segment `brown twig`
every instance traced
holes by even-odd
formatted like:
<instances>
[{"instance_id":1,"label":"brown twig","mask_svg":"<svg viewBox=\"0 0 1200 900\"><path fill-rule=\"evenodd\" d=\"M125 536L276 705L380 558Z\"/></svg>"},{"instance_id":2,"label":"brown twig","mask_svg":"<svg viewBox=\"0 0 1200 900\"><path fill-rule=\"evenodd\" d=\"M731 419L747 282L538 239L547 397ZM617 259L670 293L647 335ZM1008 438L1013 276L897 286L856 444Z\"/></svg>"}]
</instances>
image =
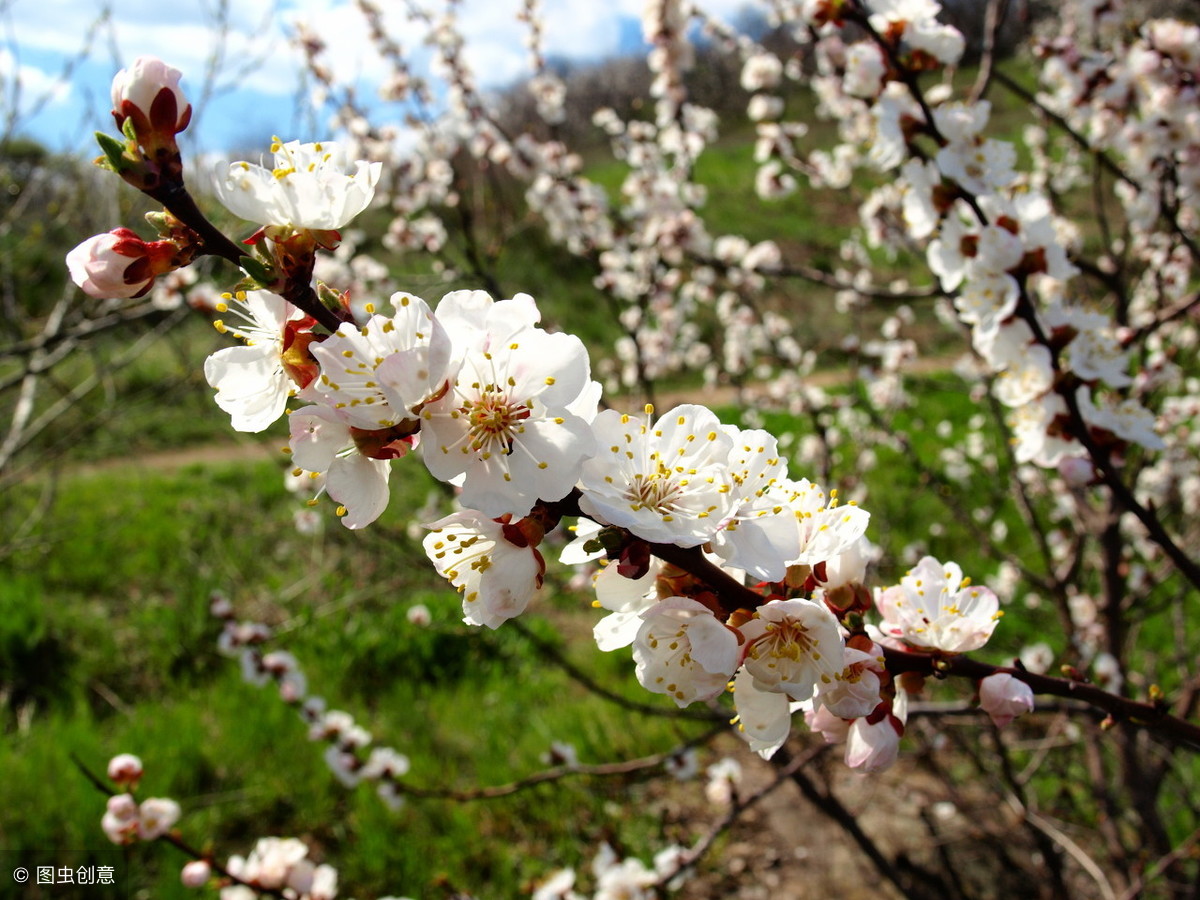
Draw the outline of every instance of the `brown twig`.
<instances>
[{"instance_id":1,"label":"brown twig","mask_svg":"<svg viewBox=\"0 0 1200 900\"><path fill-rule=\"evenodd\" d=\"M1107 713L1115 720L1124 721L1152 731L1200 751L1200 726L1171 714L1165 703L1139 701L1115 695L1087 682L1033 673L1018 666L1003 666L984 663L963 655L938 655L884 647L883 652L888 671L894 675L908 672L940 678L949 676L969 678L977 681L995 674L1008 674L1028 685L1035 694L1081 700Z\"/></svg>"},{"instance_id":2,"label":"brown twig","mask_svg":"<svg viewBox=\"0 0 1200 900\"><path fill-rule=\"evenodd\" d=\"M727 831L744 812L765 798L785 782L791 779L802 767L807 765L829 750L830 744L819 744L792 758L785 764L778 767L774 778L754 792L744 796L737 796L723 816L711 825L707 833L688 850L679 856L674 867L659 877L657 884L663 887L684 871L694 866L713 846L719 837Z\"/></svg>"},{"instance_id":3,"label":"brown twig","mask_svg":"<svg viewBox=\"0 0 1200 900\"><path fill-rule=\"evenodd\" d=\"M444 799L466 802L495 799L512 795L544 783L556 781L573 776L607 777L627 775L659 767L689 748L705 744L728 731L728 725L722 725L687 741L669 751L620 762L597 764L568 764L553 766L516 781L504 784L467 789L428 787L417 786L403 779L391 780L397 792L411 797L433 799Z\"/></svg>"}]
</instances>

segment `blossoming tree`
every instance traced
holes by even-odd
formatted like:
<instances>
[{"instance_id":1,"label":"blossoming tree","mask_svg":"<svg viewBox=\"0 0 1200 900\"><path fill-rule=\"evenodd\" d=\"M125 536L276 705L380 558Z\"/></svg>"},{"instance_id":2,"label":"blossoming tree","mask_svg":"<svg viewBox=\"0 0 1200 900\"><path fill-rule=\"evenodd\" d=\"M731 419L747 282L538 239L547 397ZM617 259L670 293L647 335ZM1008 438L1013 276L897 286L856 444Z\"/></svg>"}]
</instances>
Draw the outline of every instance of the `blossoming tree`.
<instances>
[{"instance_id":1,"label":"blossoming tree","mask_svg":"<svg viewBox=\"0 0 1200 900\"><path fill-rule=\"evenodd\" d=\"M1131 23L1117 3L1066 6L1060 34L1037 40L1038 86L1001 70L991 52L1006 3L990 2L977 78L956 74L966 43L931 0L805 0L767 4L785 51L706 16L702 4L648 0L643 19L652 108L643 120L595 109L593 121L627 171L617 197L590 180L581 158L554 136L570 96L543 60L537 2L526 0L540 129L513 135L474 84L450 2L439 18L410 6L402 19L425 32L441 68L448 112L427 122L416 147L396 156L390 123L376 123L344 96L338 141L275 141L269 163L235 162L217 174L216 197L255 230L239 245L216 229L189 193L175 137L190 117L178 70L144 57L113 81L113 110L121 137L101 136L102 164L163 206L157 240L144 241L124 227L87 240L67 257L73 278L91 296L133 296L198 257L219 256L241 271L217 307L217 328L239 342L209 357L204 373L235 430L260 432L287 415L294 468L349 529L365 529L387 512L392 469L422 465L453 494L455 508L427 523L423 546L433 566L460 594L464 622L500 629L538 602L556 529L572 528L560 562L592 568L600 650L629 652L638 683L681 708L727 709L739 737L850 835L890 887L906 897L988 893L952 868L944 876L888 858L836 796L804 773L807 748L843 744L845 764L870 776L894 765L909 739L932 749L939 715L969 715L991 742L972 743L1041 859L1027 868L1046 896L1184 896L1194 877L1195 816L1168 810L1171 791L1192 792L1187 774L1200 739L1195 654L1157 658L1140 643L1142 625L1173 616L1184 648L1200 582L1195 520L1200 484L1195 432L1200 141L1196 106L1200 28L1170 18ZM857 193L861 225L836 267L811 266L780 239L754 243L707 220L699 168L722 123L688 96L701 28L707 52L737 59L753 132L754 188L764 207L803 190ZM552 241L585 262L624 331L613 356L599 360L577 335L547 327L531 295L493 296L499 278L477 251L460 184L497 169L517 185ZM1086 849L1038 812L999 729L1040 708L1067 717L1116 754L1083 751L1103 811L1102 840ZM386 799L410 792L407 760L310 695L299 663L218 601L225 648L298 707L339 779L375 782ZM982 585L920 546L892 584L870 573L882 516L857 476L885 449L899 452L946 505L937 529L962 529L995 563ZM481 286L425 299L403 290L376 297L315 274L356 215L386 208L392 250L433 255ZM904 377L919 349L903 332L915 322L939 323L967 348L957 367L980 414L936 426L945 443L936 459L922 459L900 413L910 401ZM222 884L222 896L333 896L336 874L310 862L302 842L265 837L246 858L195 852L184 882ZM884 308L879 334L847 345L864 369L859 385L841 396L814 387L813 329L786 302L815 283L842 309ZM1060 674L1051 674L1042 649L999 660L986 650L1019 585L1057 611ZM664 852L652 866L600 855L593 870L595 897L650 896L687 875L713 841ZM103 829L116 842L172 837L179 807L123 792L110 798ZM744 416L735 423L701 402L631 402L664 378L697 369L709 388L737 384ZM381 53L393 66L392 96L426 110L436 94L390 37L386 12L361 0ZM992 91L1014 95L1032 119L1016 141L995 135ZM806 146L809 124L792 118L800 89L811 91L834 145ZM764 428L767 411L816 424L805 442ZM339 97L316 35L301 35L325 96ZM537 897L578 897L573 873L559 872L536 888ZM926 274L915 286L874 273L901 257ZM940 708L925 699L930 681L954 685L961 702ZM122 788L137 780L141 765L120 757L108 774ZM1001 510L1013 511L1027 537L1015 543Z\"/></svg>"}]
</instances>

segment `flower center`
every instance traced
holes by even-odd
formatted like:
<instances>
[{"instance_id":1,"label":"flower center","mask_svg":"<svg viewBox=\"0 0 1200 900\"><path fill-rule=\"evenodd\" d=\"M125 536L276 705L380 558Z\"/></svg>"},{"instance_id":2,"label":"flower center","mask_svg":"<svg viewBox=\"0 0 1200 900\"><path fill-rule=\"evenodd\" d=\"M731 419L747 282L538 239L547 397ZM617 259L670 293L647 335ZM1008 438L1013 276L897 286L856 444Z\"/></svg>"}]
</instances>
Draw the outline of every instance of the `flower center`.
<instances>
[{"instance_id":1,"label":"flower center","mask_svg":"<svg viewBox=\"0 0 1200 900\"><path fill-rule=\"evenodd\" d=\"M820 655L811 653L815 643L804 626L794 622L769 622L765 633L748 652L755 660L767 656L774 660L787 659L798 663L803 657L811 655L818 660Z\"/></svg>"},{"instance_id":2,"label":"flower center","mask_svg":"<svg viewBox=\"0 0 1200 900\"><path fill-rule=\"evenodd\" d=\"M657 460L657 469L651 473L636 473L625 495L635 509L650 508L660 512L673 508L675 498L680 492L680 484L672 477L674 473L659 460Z\"/></svg>"},{"instance_id":3,"label":"flower center","mask_svg":"<svg viewBox=\"0 0 1200 900\"><path fill-rule=\"evenodd\" d=\"M472 448L477 452L481 451L510 453L516 436L524 431L523 422L531 416L531 409L521 402L514 402L494 385L486 385L476 399L464 399L461 411L466 417Z\"/></svg>"}]
</instances>

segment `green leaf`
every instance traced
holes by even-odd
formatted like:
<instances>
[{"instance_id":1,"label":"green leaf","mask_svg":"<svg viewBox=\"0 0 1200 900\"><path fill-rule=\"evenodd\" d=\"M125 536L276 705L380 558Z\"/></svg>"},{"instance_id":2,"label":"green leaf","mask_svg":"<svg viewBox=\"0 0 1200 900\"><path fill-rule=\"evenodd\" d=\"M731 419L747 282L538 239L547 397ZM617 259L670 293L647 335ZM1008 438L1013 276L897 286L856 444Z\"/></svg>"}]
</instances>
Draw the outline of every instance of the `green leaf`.
<instances>
[{"instance_id":1,"label":"green leaf","mask_svg":"<svg viewBox=\"0 0 1200 900\"><path fill-rule=\"evenodd\" d=\"M129 167L130 162L125 155L126 145L106 133L100 132L95 132L95 138L102 151L104 160L109 168L116 172L120 173ZM104 165L98 160L98 164Z\"/></svg>"},{"instance_id":2,"label":"green leaf","mask_svg":"<svg viewBox=\"0 0 1200 900\"><path fill-rule=\"evenodd\" d=\"M261 286L269 285L275 280L275 276L270 267L254 257L250 256L244 256L239 259L239 264L244 271L255 281Z\"/></svg>"}]
</instances>

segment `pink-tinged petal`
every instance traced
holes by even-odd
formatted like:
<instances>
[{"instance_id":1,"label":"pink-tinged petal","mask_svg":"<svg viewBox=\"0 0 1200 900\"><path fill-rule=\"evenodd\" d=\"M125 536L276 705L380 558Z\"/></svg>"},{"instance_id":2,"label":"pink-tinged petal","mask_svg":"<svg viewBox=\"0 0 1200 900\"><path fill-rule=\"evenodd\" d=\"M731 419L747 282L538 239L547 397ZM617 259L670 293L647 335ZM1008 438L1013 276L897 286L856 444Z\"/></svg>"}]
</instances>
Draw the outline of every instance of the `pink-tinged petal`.
<instances>
[{"instance_id":1,"label":"pink-tinged petal","mask_svg":"<svg viewBox=\"0 0 1200 900\"><path fill-rule=\"evenodd\" d=\"M308 406L294 411L289 417L290 442L293 462L301 468L313 472L327 472L338 453L352 444L352 438L348 427L330 408L319 406Z\"/></svg>"},{"instance_id":2,"label":"pink-tinged petal","mask_svg":"<svg viewBox=\"0 0 1200 900\"><path fill-rule=\"evenodd\" d=\"M641 624L641 611L615 612L602 618L593 628L593 636L599 650L607 652L629 646L635 639Z\"/></svg>"},{"instance_id":3,"label":"pink-tinged petal","mask_svg":"<svg viewBox=\"0 0 1200 900\"><path fill-rule=\"evenodd\" d=\"M806 709L805 714L806 723L812 731L821 733L826 743L842 743L847 739L850 722L837 716L823 705L815 709Z\"/></svg>"},{"instance_id":4,"label":"pink-tinged petal","mask_svg":"<svg viewBox=\"0 0 1200 900\"><path fill-rule=\"evenodd\" d=\"M979 697L980 705L989 715L997 727L1002 727L1008 724L1016 717L1032 711L1035 705L1033 690L1024 682L1007 673L998 673L982 679L979 685Z\"/></svg>"},{"instance_id":5,"label":"pink-tinged petal","mask_svg":"<svg viewBox=\"0 0 1200 900\"><path fill-rule=\"evenodd\" d=\"M846 740L845 761L847 766L869 773L881 771L891 766L897 759L899 750L900 734L897 729L898 725L890 716L886 716L873 726L864 718L856 719L850 726Z\"/></svg>"},{"instance_id":6,"label":"pink-tinged petal","mask_svg":"<svg viewBox=\"0 0 1200 900\"><path fill-rule=\"evenodd\" d=\"M346 515L341 518L343 526L352 529L359 529L374 522L385 509L390 498L388 483L391 468L389 461L370 459L356 453L334 459L329 469L327 481L327 491L331 497L345 507Z\"/></svg>"},{"instance_id":7,"label":"pink-tinged petal","mask_svg":"<svg viewBox=\"0 0 1200 900\"><path fill-rule=\"evenodd\" d=\"M646 690L667 695L680 707L715 696L724 690L737 665L738 650L736 637L702 604L689 598L671 596L642 613L643 621L634 642L635 675Z\"/></svg>"},{"instance_id":8,"label":"pink-tinged petal","mask_svg":"<svg viewBox=\"0 0 1200 900\"><path fill-rule=\"evenodd\" d=\"M283 414L292 384L282 369L277 347L264 345L223 348L207 358L204 367L205 377L209 384L217 390L215 401L220 408L230 414L233 428L245 432L259 432L267 428Z\"/></svg>"},{"instance_id":9,"label":"pink-tinged petal","mask_svg":"<svg viewBox=\"0 0 1200 900\"><path fill-rule=\"evenodd\" d=\"M780 691L797 700L808 700L818 686L831 684L843 670L844 645L836 618L823 604L803 598L774 600L762 605L751 619L739 628L743 638L744 666L754 675L761 689Z\"/></svg>"},{"instance_id":10,"label":"pink-tinged petal","mask_svg":"<svg viewBox=\"0 0 1200 900\"><path fill-rule=\"evenodd\" d=\"M734 699L738 717L738 735L748 742L750 748L764 759L770 759L786 740L791 730L791 708L789 699L785 694L759 690L752 675L742 668L734 679Z\"/></svg>"},{"instance_id":11,"label":"pink-tinged petal","mask_svg":"<svg viewBox=\"0 0 1200 900\"><path fill-rule=\"evenodd\" d=\"M146 113L148 117L152 105L164 87L177 92L182 75L181 71L152 56L142 56L137 58L129 68L121 70L114 79L112 87L113 109L119 109L123 101L129 101L136 107ZM189 105L179 92L177 106L180 111Z\"/></svg>"},{"instance_id":12,"label":"pink-tinged petal","mask_svg":"<svg viewBox=\"0 0 1200 900\"><path fill-rule=\"evenodd\" d=\"M117 229L109 233L92 236L71 250L66 257L66 264L73 282L90 296L101 299L138 297L145 293L153 282L156 273L149 258L154 249L163 246L160 242L150 246L129 229Z\"/></svg>"},{"instance_id":13,"label":"pink-tinged petal","mask_svg":"<svg viewBox=\"0 0 1200 900\"><path fill-rule=\"evenodd\" d=\"M932 557L924 557L898 584L880 591L877 605L883 620L881 627L885 633L901 638L910 645L957 653L979 649L990 639L1000 615L998 598L989 588L965 584L961 570L955 563L942 563Z\"/></svg>"}]
</instances>

